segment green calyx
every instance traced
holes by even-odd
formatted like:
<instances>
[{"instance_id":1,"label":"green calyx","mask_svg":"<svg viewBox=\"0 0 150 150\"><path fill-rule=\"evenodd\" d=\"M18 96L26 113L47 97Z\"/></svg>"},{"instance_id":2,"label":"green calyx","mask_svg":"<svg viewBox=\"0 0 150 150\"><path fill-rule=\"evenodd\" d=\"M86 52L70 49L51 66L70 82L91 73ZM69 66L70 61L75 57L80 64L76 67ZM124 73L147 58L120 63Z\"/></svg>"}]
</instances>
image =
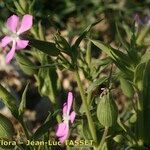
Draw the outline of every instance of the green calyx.
<instances>
[{"instance_id":1,"label":"green calyx","mask_svg":"<svg viewBox=\"0 0 150 150\"><path fill-rule=\"evenodd\" d=\"M105 94L101 96L100 99L99 104L98 102L97 113L97 117L100 123L101 124L105 127L110 127L116 124L118 116L118 110L116 104L113 99L111 93L108 91L103 93Z\"/></svg>"}]
</instances>

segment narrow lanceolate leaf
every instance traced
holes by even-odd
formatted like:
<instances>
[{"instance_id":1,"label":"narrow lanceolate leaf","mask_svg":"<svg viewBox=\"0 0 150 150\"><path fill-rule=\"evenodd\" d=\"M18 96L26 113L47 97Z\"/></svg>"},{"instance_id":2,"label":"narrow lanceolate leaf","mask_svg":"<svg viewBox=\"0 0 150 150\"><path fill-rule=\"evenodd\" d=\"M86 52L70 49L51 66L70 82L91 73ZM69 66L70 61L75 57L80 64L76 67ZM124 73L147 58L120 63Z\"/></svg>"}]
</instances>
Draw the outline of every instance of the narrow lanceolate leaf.
<instances>
[{"instance_id":1,"label":"narrow lanceolate leaf","mask_svg":"<svg viewBox=\"0 0 150 150\"><path fill-rule=\"evenodd\" d=\"M87 34L91 29L91 28L97 24L101 21L102 21L102 19L99 21L95 22L87 27L83 32L78 38L72 46L75 50L79 45L80 45L81 41L85 38Z\"/></svg>"},{"instance_id":2,"label":"narrow lanceolate leaf","mask_svg":"<svg viewBox=\"0 0 150 150\"><path fill-rule=\"evenodd\" d=\"M54 122L56 115L60 112L58 111L54 112L56 113L50 114L49 114L45 122L43 122L45 123L40 126L42 127L39 127L33 135L32 138L33 139L35 140L40 138L40 137L44 136L45 132L46 134L50 129L50 128L54 126L55 122L55 120Z\"/></svg>"},{"instance_id":3,"label":"narrow lanceolate leaf","mask_svg":"<svg viewBox=\"0 0 150 150\"><path fill-rule=\"evenodd\" d=\"M109 56L111 56L111 54L112 48L104 43L100 41L96 40L94 40L90 39L93 44L103 51Z\"/></svg>"},{"instance_id":4,"label":"narrow lanceolate leaf","mask_svg":"<svg viewBox=\"0 0 150 150\"><path fill-rule=\"evenodd\" d=\"M14 117L18 118L18 110L15 97L12 95L0 84L0 100L8 107L12 114L13 116L14 114Z\"/></svg>"},{"instance_id":5,"label":"narrow lanceolate leaf","mask_svg":"<svg viewBox=\"0 0 150 150\"><path fill-rule=\"evenodd\" d=\"M140 63L136 68L134 74L134 83L140 92L141 91L143 90L143 78L146 65L146 63Z\"/></svg>"},{"instance_id":6,"label":"narrow lanceolate leaf","mask_svg":"<svg viewBox=\"0 0 150 150\"><path fill-rule=\"evenodd\" d=\"M150 25L149 24L145 26L144 27L140 32L137 38L136 43L139 45L141 45L144 40L144 39L149 32L150 28Z\"/></svg>"},{"instance_id":7,"label":"narrow lanceolate leaf","mask_svg":"<svg viewBox=\"0 0 150 150\"><path fill-rule=\"evenodd\" d=\"M48 42L34 39L30 38L28 38L30 41L30 45L47 54L53 56L59 56L57 55L61 52L60 51L57 47L56 49L55 43L51 42Z\"/></svg>"},{"instance_id":8,"label":"narrow lanceolate leaf","mask_svg":"<svg viewBox=\"0 0 150 150\"><path fill-rule=\"evenodd\" d=\"M125 49L128 50L128 46L125 40L123 39L118 27L118 24L116 22L116 29L118 37L119 40Z\"/></svg>"},{"instance_id":9,"label":"narrow lanceolate leaf","mask_svg":"<svg viewBox=\"0 0 150 150\"><path fill-rule=\"evenodd\" d=\"M65 38L63 37L62 37L59 33L55 35L55 39L56 47L61 51L69 55L71 54L71 48L69 44Z\"/></svg>"},{"instance_id":10,"label":"narrow lanceolate leaf","mask_svg":"<svg viewBox=\"0 0 150 150\"><path fill-rule=\"evenodd\" d=\"M87 122L87 120L82 120L81 131L82 133L81 134L83 135L84 139L88 140L92 139L91 132L90 134L89 126Z\"/></svg>"},{"instance_id":11,"label":"narrow lanceolate leaf","mask_svg":"<svg viewBox=\"0 0 150 150\"><path fill-rule=\"evenodd\" d=\"M19 3L21 7L25 12L27 8L27 1L25 1L19 0Z\"/></svg>"},{"instance_id":12,"label":"narrow lanceolate leaf","mask_svg":"<svg viewBox=\"0 0 150 150\"><path fill-rule=\"evenodd\" d=\"M27 84L22 95L21 101L19 107L18 112L19 110L19 116L23 114L26 106L26 94L28 89L29 83L27 83Z\"/></svg>"},{"instance_id":13,"label":"narrow lanceolate leaf","mask_svg":"<svg viewBox=\"0 0 150 150\"><path fill-rule=\"evenodd\" d=\"M97 40L93 40L89 39L93 42L93 44L96 46L109 56L120 70L128 74L129 75L133 74L132 73L132 69L131 67L133 63L131 59L129 58L127 54L126 54L121 51L115 49L110 46L109 45Z\"/></svg>"},{"instance_id":14,"label":"narrow lanceolate leaf","mask_svg":"<svg viewBox=\"0 0 150 150\"><path fill-rule=\"evenodd\" d=\"M117 60L116 59L116 57L119 61L123 62L126 66L129 66L132 61L130 59L126 54L120 51L115 49L110 46L109 45L97 40L92 40L90 39L95 46L96 46L109 56L113 59Z\"/></svg>"},{"instance_id":15,"label":"narrow lanceolate leaf","mask_svg":"<svg viewBox=\"0 0 150 150\"><path fill-rule=\"evenodd\" d=\"M16 1L14 1L14 4L17 9L18 12L22 14L24 14L25 13L23 9L20 4Z\"/></svg>"}]
</instances>

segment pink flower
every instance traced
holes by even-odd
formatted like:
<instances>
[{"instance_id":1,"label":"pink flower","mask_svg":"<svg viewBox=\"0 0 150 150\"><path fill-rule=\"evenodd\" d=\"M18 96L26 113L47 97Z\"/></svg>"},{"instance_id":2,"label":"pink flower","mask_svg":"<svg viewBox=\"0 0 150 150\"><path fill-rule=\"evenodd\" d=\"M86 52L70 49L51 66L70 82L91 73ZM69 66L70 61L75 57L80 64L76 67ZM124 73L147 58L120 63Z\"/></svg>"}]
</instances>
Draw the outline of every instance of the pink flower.
<instances>
[{"instance_id":1,"label":"pink flower","mask_svg":"<svg viewBox=\"0 0 150 150\"><path fill-rule=\"evenodd\" d=\"M75 118L76 115L74 111L70 112L71 110L71 108L73 100L73 95L70 91L68 94L67 103L65 102L63 106L63 122L59 124L56 132L56 136L59 137L60 142L63 143L64 143L64 141L68 138L69 130L69 120L72 124L74 122Z\"/></svg>"},{"instance_id":2,"label":"pink flower","mask_svg":"<svg viewBox=\"0 0 150 150\"><path fill-rule=\"evenodd\" d=\"M32 16L27 14L23 16L22 21L19 21L19 17L15 15L13 15L7 19L6 26L9 32L8 32L6 36L2 39L1 44L2 47L6 47L11 41L12 43L12 47L11 49L6 56L6 63L9 63L13 57L15 53L15 50L23 49L28 45L29 41L27 40L23 40L18 36L24 32L28 30L32 27L33 18Z\"/></svg>"}]
</instances>

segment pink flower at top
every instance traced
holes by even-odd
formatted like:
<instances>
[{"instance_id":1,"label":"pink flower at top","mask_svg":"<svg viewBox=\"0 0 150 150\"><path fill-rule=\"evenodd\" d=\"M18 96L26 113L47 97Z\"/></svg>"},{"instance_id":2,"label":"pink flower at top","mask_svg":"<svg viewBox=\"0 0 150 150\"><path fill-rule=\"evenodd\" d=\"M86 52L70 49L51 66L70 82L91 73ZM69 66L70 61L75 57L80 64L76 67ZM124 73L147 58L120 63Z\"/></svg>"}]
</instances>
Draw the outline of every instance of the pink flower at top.
<instances>
[{"instance_id":1,"label":"pink flower at top","mask_svg":"<svg viewBox=\"0 0 150 150\"><path fill-rule=\"evenodd\" d=\"M74 122L75 118L76 115L74 111L70 112L71 110L72 105L73 101L73 95L70 91L68 94L67 102L64 103L63 108L63 122L59 124L56 132L56 136L59 137L60 142L63 143L64 143L64 141L68 138L69 132L69 120L72 124Z\"/></svg>"},{"instance_id":2,"label":"pink flower at top","mask_svg":"<svg viewBox=\"0 0 150 150\"><path fill-rule=\"evenodd\" d=\"M12 42L12 46L11 49L6 56L6 63L9 63L13 57L15 53L15 50L23 49L28 45L29 41L27 40L20 39L19 35L26 31L30 29L32 26L33 21L33 17L31 15L27 14L25 15L24 15L21 21L20 21L18 16L14 15L11 16L7 19L6 26L8 30L8 32L6 36L1 40L1 47L5 47L10 43Z\"/></svg>"}]
</instances>

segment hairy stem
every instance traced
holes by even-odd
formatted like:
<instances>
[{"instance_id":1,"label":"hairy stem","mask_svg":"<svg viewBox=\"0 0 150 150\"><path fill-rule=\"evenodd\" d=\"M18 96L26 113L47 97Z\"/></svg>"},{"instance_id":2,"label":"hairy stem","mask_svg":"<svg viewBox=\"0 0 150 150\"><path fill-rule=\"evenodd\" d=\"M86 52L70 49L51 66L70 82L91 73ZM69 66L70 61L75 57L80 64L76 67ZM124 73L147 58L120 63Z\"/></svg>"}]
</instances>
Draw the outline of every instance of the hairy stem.
<instances>
[{"instance_id":1,"label":"hairy stem","mask_svg":"<svg viewBox=\"0 0 150 150\"><path fill-rule=\"evenodd\" d=\"M108 127L105 127L103 135L100 143L98 147L98 150L101 150L105 142L106 137L108 133Z\"/></svg>"},{"instance_id":2,"label":"hairy stem","mask_svg":"<svg viewBox=\"0 0 150 150\"><path fill-rule=\"evenodd\" d=\"M141 142L143 141L144 135L144 121L143 116L144 118L143 113L143 101L141 93L139 91L138 96L138 104L137 119L137 135L139 142ZM139 143L141 144L143 143Z\"/></svg>"},{"instance_id":3,"label":"hairy stem","mask_svg":"<svg viewBox=\"0 0 150 150\"><path fill-rule=\"evenodd\" d=\"M97 139L96 132L93 120L90 112L88 107L87 100L86 96L85 96L83 87L81 81L78 71L75 71L76 80L78 85L81 96L81 97L85 111L87 118L89 127L92 137L95 142L97 142Z\"/></svg>"}]
</instances>

